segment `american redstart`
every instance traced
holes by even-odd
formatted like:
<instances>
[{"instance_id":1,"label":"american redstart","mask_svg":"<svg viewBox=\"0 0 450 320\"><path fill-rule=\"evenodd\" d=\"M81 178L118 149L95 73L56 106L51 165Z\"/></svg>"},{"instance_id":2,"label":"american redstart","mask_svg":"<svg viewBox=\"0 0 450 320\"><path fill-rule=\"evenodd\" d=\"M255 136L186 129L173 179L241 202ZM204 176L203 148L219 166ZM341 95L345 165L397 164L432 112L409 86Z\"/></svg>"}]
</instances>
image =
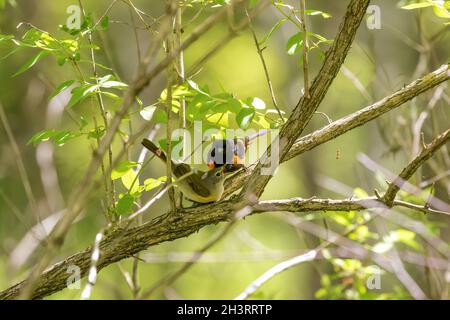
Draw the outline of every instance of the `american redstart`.
<instances>
[{"instance_id":1,"label":"american redstart","mask_svg":"<svg viewBox=\"0 0 450 320\"><path fill-rule=\"evenodd\" d=\"M175 183L185 196L190 200L199 203L208 203L220 200L224 191L224 183L225 177L224 168L217 168L205 172L203 171L194 171L191 166L185 163L176 163L172 161L171 167L173 175L176 181ZM152 142L148 139L144 139L141 144L145 147L165 163L167 163L167 158L165 153Z\"/></svg>"},{"instance_id":2,"label":"american redstart","mask_svg":"<svg viewBox=\"0 0 450 320\"><path fill-rule=\"evenodd\" d=\"M245 167L245 162L246 152L250 143L258 137L267 133L267 130L262 130L250 136L246 136L245 138L223 139L213 141L211 148L207 156L207 164L209 169L224 167L224 172L228 173L233 172Z\"/></svg>"}]
</instances>

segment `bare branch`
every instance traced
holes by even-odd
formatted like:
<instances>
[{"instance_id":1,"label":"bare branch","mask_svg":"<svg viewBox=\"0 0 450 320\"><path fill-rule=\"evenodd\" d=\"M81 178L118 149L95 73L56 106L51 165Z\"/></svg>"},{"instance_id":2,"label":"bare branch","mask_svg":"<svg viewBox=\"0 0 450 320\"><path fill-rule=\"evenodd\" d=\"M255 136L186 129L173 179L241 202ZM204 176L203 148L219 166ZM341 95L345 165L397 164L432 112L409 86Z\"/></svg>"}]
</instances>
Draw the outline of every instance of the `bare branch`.
<instances>
[{"instance_id":1,"label":"bare branch","mask_svg":"<svg viewBox=\"0 0 450 320\"><path fill-rule=\"evenodd\" d=\"M310 97L303 96L284 125L279 136L279 160L283 161L293 145L302 133L321 103L345 59L349 51L357 30L364 16L370 0L352 0L348 6L345 16L341 24L337 35L330 49L327 53L325 60L309 91ZM240 196L247 194L254 194L259 197L272 176L268 175L260 175L265 163L259 162L247 182ZM269 147L262 159L271 159L271 147Z\"/></svg>"},{"instance_id":2,"label":"bare branch","mask_svg":"<svg viewBox=\"0 0 450 320\"><path fill-rule=\"evenodd\" d=\"M409 180L412 176L425 161L432 157L434 153L446 143L450 140L450 129L448 129L441 134L430 143L425 146L425 147L416 158L407 165L393 182L389 186L386 192L383 197L385 202L388 206L392 205L397 193L405 182L405 181Z\"/></svg>"}]
</instances>

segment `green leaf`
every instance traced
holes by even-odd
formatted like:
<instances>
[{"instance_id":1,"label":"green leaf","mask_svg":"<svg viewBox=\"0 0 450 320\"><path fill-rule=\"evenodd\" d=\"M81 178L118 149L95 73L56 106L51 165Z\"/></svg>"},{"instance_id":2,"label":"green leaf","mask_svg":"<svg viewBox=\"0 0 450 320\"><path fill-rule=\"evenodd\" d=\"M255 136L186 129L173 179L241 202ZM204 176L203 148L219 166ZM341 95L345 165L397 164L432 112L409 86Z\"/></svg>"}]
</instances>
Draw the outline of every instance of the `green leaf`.
<instances>
[{"instance_id":1,"label":"green leaf","mask_svg":"<svg viewBox=\"0 0 450 320\"><path fill-rule=\"evenodd\" d=\"M110 17L107 16L103 17L103 18L100 23L101 28L104 30L106 30L109 26L109 18Z\"/></svg>"},{"instance_id":2,"label":"green leaf","mask_svg":"<svg viewBox=\"0 0 450 320\"><path fill-rule=\"evenodd\" d=\"M61 146L63 145L68 141L79 136L78 134L75 134L69 131L59 131L52 129L46 129L35 134L27 143L28 145L31 144L35 146L40 143L52 139L57 146Z\"/></svg>"},{"instance_id":3,"label":"green leaf","mask_svg":"<svg viewBox=\"0 0 450 320\"><path fill-rule=\"evenodd\" d=\"M407 5L400 7L403 9L409 10L421 8L433 6L433 3L431 2L418 2L420 3L415 3Z\"/></svg>"},{"instance_id":4,"label":"green leaf","mask_svg":"<svg viewBox=\"0 0 450 320\"><path fill-rule=\"evenodd\" d=\"M36 145L43 141L47 141L52 137L54 136L55 132L55 130L51 129L48 129L41 131L32 136L28 142L27 141L27 145L32 144L35 146Z\"/></svg>"},{"instance_id":5,"label":"green leaf","mask_svg":"<svg viewBox=\"0 0 450 320\"><path fill-rule=\"evenodd\" d=\"M162 177L157 179L151 178L150 178L144 181L145 190L148 191L149 191L156 188L160 186L165 182L167 181L167 177Z\"/></svg>"},{"instance_id":6,"label":"green leaf","mask_svg":"<svg viewBox=\"0 0 450 320\"><path fill-rule=\"evenodd\" d=\"M332 17L331 14L318 10L308 9L310 10L305 10L305 14L308 15L313 16L320 15L324 18L327 19L331 17Z\"/></svg>"},{"instance_id":7,"label":"green leaf","mask_svg":"<svg viewBox=\"0 0 450 320\"><path fill-rule=\"evenodd\" d=\"M94 128L89 131L88 136L89 139L93 139L96 140L100 138L105 134L106 130L104 126L99 126L101 127Z\"/></svg>"},{"instance_id":8,"label":"green leaf","mask_svg":"<svg viewBox=\"0 0 450 320\"><path fill-rule=\"evenodd\" d=\"M49 101L51 99L74 84L77 81L73 80L69 80L67 81L66 81L57 86L57 87L52 93L49 97Z\"/></svg>"},{"instance_id":9,"label":"green leaf","mask_svg":"<svg viewBox=\"0 0 450 320\"><path fill-rule=\"evenodd\" d=\"M135 200L133 196L127 193L120 198L116 205L116 212L120 215L124 215L132 213L132 212L134 201Z\"/></svg>"},{"instance_id":10,"label":"green leaf","mask_svg":"<svg viewBox=\"0 0 450 320\"><path fill-rule=\"evenodd\" d=\"M62 146L68 141L73 138L78 136L68 131L59 131L61 132L56 132L54 136L53 137L54 143L58 146Z\"/></svg>"},{"instance_id":11,"label":"green leaf","mask_svg":"<svg viewBox=\"0 0 450 320\"><path fill-rule=\"evenodd\" d=\"M130 194L134 194L139 191L139 179L136 173L131 167L126 173L121 176L121 180L124 186L128 189Z\"/></svg>"},{"instance_id":12,"label":"green leaf","mask_svg":"<svg viewBox=\"0 0 450 320\"><path fill-rule=\"evenodd\" d=\"M48 51L41 51L36 55L34 56L30 59L24 64L21 67L18 72L17 72L12 76L15 77L21 74L29 69L35 65L38 61L47 56L50 54Z\"/></svg>"},{"instance_id":13,"label":"green leaf","mask_svg":"<svg viewBox=\"0 0 450 320\"><path fill-rule=\"evenodd\" d=\"M8 41L14 39L14 36L12 35L6 35L0 34L0 43L6 41Z\"/></svg>"},{"instance_id":14,"label":"green leaf","mask_svg":"<svg viewBox=\"0 0 450 320\"><path fill-rule=\"evenodd\" d=\"M209 94L201 89L198 85L198 84L191 80L187 80L188 84L196 91L201 94L208 96L209 96Z\"/></svg>"},{"instance_id":15,"label":"green leaf","mask_svg":"<svg viewBox=\"0 0 450 320\"><path fill-rule=\"evenodd\" d=\"M238 100L234 98L229 98L227 102L228 104L228 110L233 113L236 114L240 111L242 107L242 103Z\"/></svg>"},{"instance_id":16,"label":"green leaf","mask_svg":"<svg viewBox=\"0 0 450 320\"><path fill-rule=\"evenodd\" d=\"M433 10L436 16L442 18L448 19L450 18L450 14L449 11L442 6L436 4L436 5L433 6Z\"/></svg>"},{"instance_id":17,"label":"green leaf","mask_svg":"<svg viewBox=\"0 0 450 320\"><path fill-rule=\"evenodd\" d=\"M266 107L265 103L262 99L255 97L253 98L249 98L249 102L255 109L260 110L264 110Z\"/></svg>"},{"instance_id":18,"label":"green leaf","mask_svg":"<svg viewBox=\"0 0 450 320\"><path fill-rule=\"evenodd\" d=\"M297 53L301 50L303 42L302 36L302 32L298 32L289 38L287 42L287 51L288 55L293 55Z\"/></svg>"},{"instance_id":19,"label":"green leaf","mask_svg":"<svg viewBox=\"0 0 450 320\"><path fill-rule=\"evenodd\" d=\"M261 40L260 45L264 45L270 38L275 31L285 22L287 21L287 18L282 18L284 19L279 20L271 29L267 35Z\"/></svg>"},{"instance_id":20,"label":"green leaf","mask_svg":"<svg viewBox=\"0 0 450 320\"><path fill-rule=\"evenodd\" d=\"M102 83L99 85L103 88L110 88L121 89L125 89L129 86L127 84L117 81L109 81Z\"/></svg>"},{"instance_id":21,"label":"green leaf","mask_svg":"<svg viewBox=\"0 0 450 320\"><path fill-rule=\"evenodd\" d=\"M68 108L70 108L81 102L87 97L92 94L98 89L97 85L90 84L86 84L79 87L74 88L71 93L72 93L72 96L68 104Z\"/></svg>"},{"instance_id":22,"label":"green leaf","mask_svg":"<svg viewBox=\"0 0 450 320\"><path fill-rule=\"evenodd\" d=\"M112 180L116 180L120 178L124 175L132 168L139 165L139 163L130 161L126 160L128 161L123 161L118 164L113 170L111 173L111 178Z\"/></svg>"},{"instance_id":23,"label":"green leaf","mask_svg":"<svg viewBox=\"0 0 450 320\"><path fill-rule=\"evenodd\" d=\"M255 115L255 109L251 108L244 108L237 114L236 119L236 120L240 128L244 130L248 129Z\"/></svg>"}]
</instances>

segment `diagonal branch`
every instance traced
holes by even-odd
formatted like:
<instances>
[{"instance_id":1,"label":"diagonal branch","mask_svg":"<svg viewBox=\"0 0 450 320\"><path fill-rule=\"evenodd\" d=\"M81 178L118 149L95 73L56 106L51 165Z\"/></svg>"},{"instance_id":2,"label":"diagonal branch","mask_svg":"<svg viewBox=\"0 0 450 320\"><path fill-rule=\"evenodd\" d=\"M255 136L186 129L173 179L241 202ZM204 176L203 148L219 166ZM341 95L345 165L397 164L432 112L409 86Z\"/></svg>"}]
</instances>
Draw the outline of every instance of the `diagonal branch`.
<instances>
[{"instance_id":1,"label":"diagonal branch","mask_svg":"<svg viewBox=\"0 0 450 320\"><path fill-rule=\"evenodd\" d=\"M94 178L98 169L103 162L103 158L110 146L120 126L122 120L133 104L135 97L162 71L176 58L180 51L184 50L194 43L226 14L228 8L225 6L216 13L212 15L196 28L186 40L181 45L176 48L164 59L158 63L151 69L150 66L156 54L159 50L159 42L155 45L150 46L145 57L140 63L139 71L135 78L124 95L123 101L121 107L111 121L103 139L101 141L97 151L95 152L84 177L71 195L63 217L54 228L47 240L48 245L46 252L31 272L27 286L24 287L20 298L25 299L34 296L33 292L35 284L42 273L52 260L64 242L66 234L73 222L79 215L82 210L86 205L91 193L94 182ZM171 29L171 14L168 14L162 24L158 40L165 40ZM236 0L230 5L234 6L241 4L244 0Z\"/></svg>"},{"instance_id":2,"label":"diagonal branch","mask_svg":"<svg viewBox=\"0 0 450 320\"><path fill-rule=\"evenodd\" d=\"M411 178L421 165L425 163L432 155L450 140L450 128L445 131L436 138L429 144L425 145L423 149L418 156L411 161L402 171L398 176L389 186L386 192L383 197L384 202L391 207L398 192L404 183Z\"/></svg>"},{"instance_id":3,"label":"diagonal branch","mask_svg":"<svg viewBox=\"0 0 450 320\"><path fill-rule=\"evenodd\" d=\"M228 219L228 215L233 211L234 201L222 201L216 204L199 207L193 212L186 210L188 214L178 215L169 219L164 216L160 217L137 228L129 229L121 241L112 249L108 247L120 233L113 233L107 236L101 246L101 251L104 258L98 270L106 266L131 256L153 245L187 236L197 231L206 225L215 224ZM413 82L404 88L372 105L334 122L323 128L298 140L284 160L285 161L312 149L376 118L399 106L425 91L442 83L450 78L450 65L444 65L435 71ZM67 276L66 271L68 266L75 264L80 267L84 276L89 268L91 248L87 249L72 256L48 269L38 283L34 298L42 298L65 288ZM356 200L351 203L344 200L338 201L328 201L326 208L320 205L315 200L296 208L296 212L307 211L334 210L334 211L363 210L362 200ZM269 210L268 207L263 208L259 206L269 206L271 211L284 210L291 210L292 203L286 203L279 199L277 207L274 202L261 202L254 209ZM25 283L21 282L0 293L0 299L12 299L18 296L18 292L23 288ZM227 184L229 190L236 190L241 187L249 173L245 173L238 176ZM393 204L418 210L420 209L395 200ZM174 220L178 221L176 225L172 225ZM433 213L444 213L438 212L427 211ZM134 242L135 238L140 241Z\"/></svg>"},{"instance_id":4,"label":"diagonal branch","mask_svg":"<svg viewBox=\"0 0 450 320\"><path fill-rule=\"evenodd\" d=\"M181 210L177 215L166 214L142 225L127 230L119 229L107 235L100 245L100 250L102 257L97 267L97 272L111 264L133 256L151 246L188 236L196 232L204 226L231 220L238 204L232 199L213 204ZM297 198L285 200L263 201L254 206L251 214L270 212L294 212L299 213L306 212L343 211L341 212L386 208L385 204L375 197L370 197L363 199L346 199L342 200L322 199L306 199ZM69 275L67 271L69 267L74 265L80 268L82 277L86 276L90 267L92 249L90 247L54 265L43 273L32 296L33 299L40 299L66 288L66 282ZM17 297L21 289L27 284L23 281L0 293L0 299L13 299ZM395 200L393 206L404 206ZM439 213L450 215L447 211ZM116 241L119 236L121 241Z\"/></svg>"},{"instance_id":5,"label":"diagonal branch","mask_svg":"<svg viewBox=\"0 0 450 320\"><path fill-rule=\"evenodd\" d=\"M411 100L422 93L450 79L450 64L445 64L436 70L414 81L391 95L384 98L364 108L338 120L320 129L297 140L285 157L281 162L287 161L338 137L353 129L363 125L398 107ZM251 174L251 169L238 175L231 181L227 181L227 196L239 189Z\"/></svg>"},{"instance_id":6,"label":"diagonal branch","mask_svg":"<svg viewBox=\"0 0 450 320\"><path fill-rule=\"evenodd\" d=\"M357 30L366 12L370 0L352 0L348 6L344 19L339 28L338 33L329 51L328 51L323 64L319 72L309 90L309 97L304 95L300 100L282 129L279 136L279 150L272 150L272 146L269 147L262 159L257 165L255 169L245 185L241 195L250 194L255 194L258 198L263 192L265 187L271 178L271 175L262 175L262 171L265 165L264 160L271 159L271 152L275 152L279 151L278 158L282 162L297 139L298 139L316 111L325 96L345 59L349 51Z\"/></svg>"}]
</instances>

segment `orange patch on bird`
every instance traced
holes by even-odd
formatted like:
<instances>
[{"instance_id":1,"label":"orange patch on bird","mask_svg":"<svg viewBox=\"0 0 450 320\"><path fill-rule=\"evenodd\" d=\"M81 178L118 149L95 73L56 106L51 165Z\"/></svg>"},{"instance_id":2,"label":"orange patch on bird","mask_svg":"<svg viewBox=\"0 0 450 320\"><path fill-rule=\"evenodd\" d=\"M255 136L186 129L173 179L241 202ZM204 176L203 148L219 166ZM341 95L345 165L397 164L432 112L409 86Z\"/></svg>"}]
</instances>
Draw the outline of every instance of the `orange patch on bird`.
<instances>
[{"instance_id":1,"label":"orange patch on bird","mask_svg":"<svg viewBox=\"0 0 450 320\"><path fill-rule=\"evenodd\" d=\"M240 158L238 155L234 155L233 158L233 164L242 164L244 163L244 159Z\"/></svg>"}]
</instances>

